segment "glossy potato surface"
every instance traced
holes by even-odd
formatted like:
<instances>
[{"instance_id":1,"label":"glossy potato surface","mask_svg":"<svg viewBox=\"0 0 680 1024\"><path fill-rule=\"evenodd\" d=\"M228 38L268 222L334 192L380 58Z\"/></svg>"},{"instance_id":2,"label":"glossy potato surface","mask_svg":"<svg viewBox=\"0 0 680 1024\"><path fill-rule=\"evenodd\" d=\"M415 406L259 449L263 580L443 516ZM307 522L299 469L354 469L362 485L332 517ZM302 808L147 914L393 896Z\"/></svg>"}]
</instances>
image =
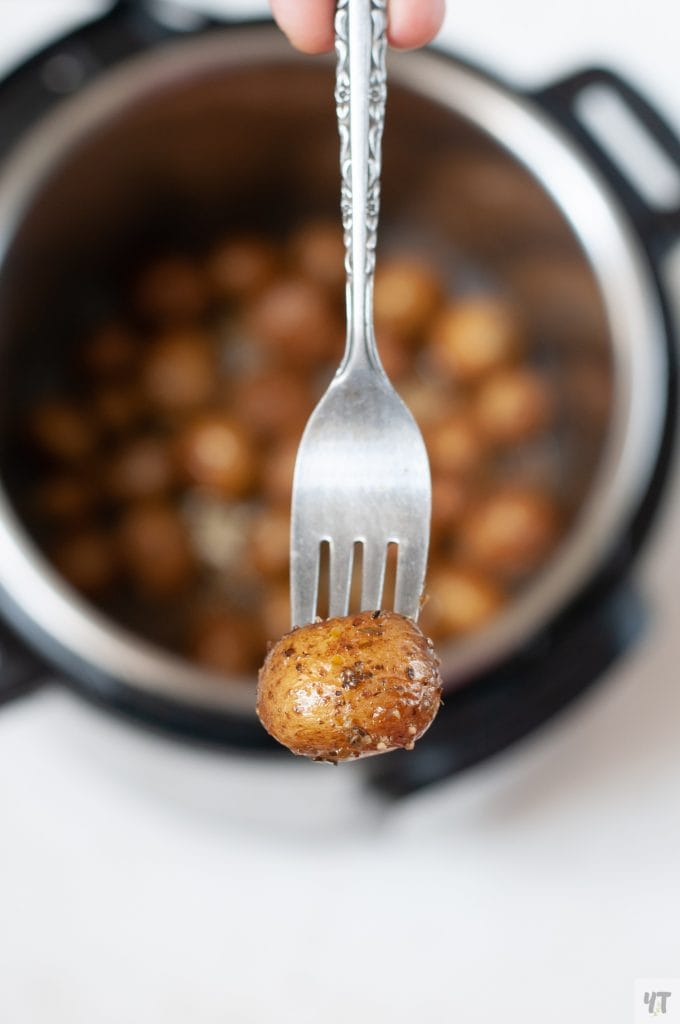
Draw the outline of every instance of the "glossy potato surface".
<instances>
[{"instance_id":1,"label":"glossy potato surface","mask_svg":"<svg viewBox=\"0 0 680 1024\"><path fill-rule=\"evenodd\" d=\"M269 733L296 754L334 763L400 748L411 749L431 724L441 703L441 682L439 662L431 643L414 622L395 613L377 611L314 622L284 635L270 650L259 675L257 709L260 720Z\"/></svg>"}]
</instances>

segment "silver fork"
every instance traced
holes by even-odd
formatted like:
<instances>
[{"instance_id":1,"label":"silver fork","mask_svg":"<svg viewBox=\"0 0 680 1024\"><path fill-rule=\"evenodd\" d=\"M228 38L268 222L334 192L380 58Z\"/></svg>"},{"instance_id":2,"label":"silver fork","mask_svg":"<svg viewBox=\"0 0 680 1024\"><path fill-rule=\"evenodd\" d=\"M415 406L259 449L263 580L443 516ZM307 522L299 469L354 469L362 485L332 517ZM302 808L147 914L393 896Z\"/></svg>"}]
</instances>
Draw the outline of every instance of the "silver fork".
<instances>
[{"instance_id":1,"label":"silver fork","mask_svg":"<svg viewBox=\"0 0 680 1024\"><path fill-rule=\"evenodd\" d=\"M426 570L431 506L431 487L428 457L419 428L388 380L379 360L373 325L373 285L380 190L381 149L386 97L386 0L338 0L335 23L337 60L336 101L340 140L341 202L346 250L347 290L347 334L345 355L335 377L308 422L298 452L294 476L291 537L291 595L293 627L312 621L317 613L321 544L329 543L329 615L335 616L348 614L355 545L363 544L361 610L382 608L388 544L398 545L394 611L417 619Z\"/></svg>"}]
</instances>

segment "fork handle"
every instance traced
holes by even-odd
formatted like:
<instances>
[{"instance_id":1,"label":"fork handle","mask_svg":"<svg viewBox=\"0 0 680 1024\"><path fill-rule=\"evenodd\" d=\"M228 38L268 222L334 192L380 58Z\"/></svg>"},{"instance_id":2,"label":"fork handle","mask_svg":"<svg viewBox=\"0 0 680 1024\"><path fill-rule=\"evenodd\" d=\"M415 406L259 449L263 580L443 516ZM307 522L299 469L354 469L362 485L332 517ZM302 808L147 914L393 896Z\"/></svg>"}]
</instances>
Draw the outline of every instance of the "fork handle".
<instances>
[{"instance_id":1,"label":"fork handle","mask_svg":"<svg viewBox=\"0 0 680 1024\"><path fill-rule=\"evenodd\" d=\"M386 76L387 24L386 0L337 0L335 31L337 60L336 103L340 142L341 206L346 254L347 291L347 339L345 356L339 372L358 364L380 369L373 326L373 286L380 198L381 146L384 125L387 89Z\"/></svg>"}]
</instances>

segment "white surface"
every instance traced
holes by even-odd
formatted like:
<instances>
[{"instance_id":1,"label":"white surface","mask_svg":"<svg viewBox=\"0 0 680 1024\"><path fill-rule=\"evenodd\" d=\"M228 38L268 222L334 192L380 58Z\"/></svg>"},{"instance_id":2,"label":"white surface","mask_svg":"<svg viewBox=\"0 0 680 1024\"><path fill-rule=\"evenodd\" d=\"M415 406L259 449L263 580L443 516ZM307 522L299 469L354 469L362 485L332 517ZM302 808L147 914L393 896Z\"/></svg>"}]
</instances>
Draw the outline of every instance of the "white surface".
<instances>
[{"instance_id":1,"label":"white surface","mask_svg":"<svg viewBox=\"0 0 680 1024\"><path fill-rule=\"evenodd\" d=\"M230 755L196 752L137 731L92 710L55 687L0 713L0 1022L6 1024L236 1024L441 1021L617 1024L634 1019L634 979L679 976L680 766L680 635L680 534L671 532L677 501L673 500L644 566L644 585L653 607L652 629L622 669L549 728L493 763L393 808L374 802L362 791L359 765L335 770L293 761L269 764ZM534 82L594 59L629 68L680 125L676 44L670 0L576 2L560 7L532 0L480 0L451 10L446 37L469 53ZM0 0L0 64L6 66L58 28L101 6L94 3Z\"/></svg>"}]
</instances>

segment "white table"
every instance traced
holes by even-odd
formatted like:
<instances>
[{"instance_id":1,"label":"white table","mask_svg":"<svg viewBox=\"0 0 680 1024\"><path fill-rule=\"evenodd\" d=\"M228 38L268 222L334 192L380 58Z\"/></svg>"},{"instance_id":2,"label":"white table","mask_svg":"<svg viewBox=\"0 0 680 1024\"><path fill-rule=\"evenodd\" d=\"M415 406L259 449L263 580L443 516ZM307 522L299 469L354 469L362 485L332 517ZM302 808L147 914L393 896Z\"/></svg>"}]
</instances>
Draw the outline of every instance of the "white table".
<instances>
[{"instance_id":1,"label":"white table","mask_svg":"<svg viewBox=\"0 0 680 1024\"><path fill-rule=\"evenodd\" d=\"M292 761L272 765L243 757L197 751L148 735L91 709L60 688L48 688L0 713L0 1021L4 1024L335 1024L358 1022L614 1024L633 1020L635 977L680 977L680 737L680 530L672 501L640 574L654 609L652 628L632 656L597 689L538 735L488 765L391 808L366 797L357 765L336 770ZM676 32L669 26L674 1L575 0L561 8L536 0L479 0L451 8L445 32L447 42L520 80L537 82L589 62L609 62L637 77L680 127ZM101 5L74 0L0 0L0 66L8 66L45 38ZM212 6L247 11L264 5L225 2Z\"/></svg>"}]
</instances>

